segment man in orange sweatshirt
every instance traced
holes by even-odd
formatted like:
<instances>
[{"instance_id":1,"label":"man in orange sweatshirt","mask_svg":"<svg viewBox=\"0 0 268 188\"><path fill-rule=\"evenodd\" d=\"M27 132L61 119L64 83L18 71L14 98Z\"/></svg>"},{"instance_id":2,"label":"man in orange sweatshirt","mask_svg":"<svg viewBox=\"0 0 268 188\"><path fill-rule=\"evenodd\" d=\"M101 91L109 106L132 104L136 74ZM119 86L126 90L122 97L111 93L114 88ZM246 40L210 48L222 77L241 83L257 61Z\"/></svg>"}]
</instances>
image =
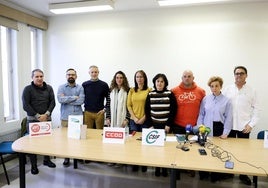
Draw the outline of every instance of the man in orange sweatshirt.
<instances>
[{"instance_id":1,"label":"man in orange sweatshirt","mask_svg":"<svg viewBox=\"0 0 268 188\"><path fill-rule=\"evenodd\" d=\"M182 75L182 81L179 85L172 89L171 90L174 94L176 99L177 105L178 106L176 116L175 114L174 124L172 127L172 132L175 134L185 134L186 132L185 127L189 124L193 126L196 126L197 121L201 102L205 95L205 90L197 86L194 80L193 72L190 70L185 70ZM195 171L189 171L189 175L193 177L195 176ZM179 178L180 180L180 173L178 170L176 174L178 180Z\"/></svg>"},{"instance_id":2,"label":"man in orange sweatshirt","mask_svg":"<svg viewBox=\"0 0 268 188\"><path fill-rule=\"evenodd\" d=\"M185 134L185 126L189 124L195 127L199 113L200 105L202 100L205 95L205 90L197 86L194 80L193 72L189 70L185 70L183 73L182 77L182 81L179 85L172 89L172 91L174 94L176 98L178 109L177 108L177 113L174 120L173 133L178 134Z\"/></svg>"}]
</instances>

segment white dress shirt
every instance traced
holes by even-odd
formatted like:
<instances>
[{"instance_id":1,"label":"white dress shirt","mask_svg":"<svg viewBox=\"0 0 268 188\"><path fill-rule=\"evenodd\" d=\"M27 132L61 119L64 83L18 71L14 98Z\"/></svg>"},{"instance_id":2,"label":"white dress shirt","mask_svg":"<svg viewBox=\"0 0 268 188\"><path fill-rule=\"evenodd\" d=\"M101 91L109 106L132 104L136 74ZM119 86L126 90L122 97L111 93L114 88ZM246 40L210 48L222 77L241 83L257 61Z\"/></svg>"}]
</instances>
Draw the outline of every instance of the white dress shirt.
<instances>
[{"instance_id":1,"label":"white dress shirt","mask_svg":"<svg viewBox=\"0 0 268 188\"><path fill-rule=\"evenodd\" d=\"M223 94L227 97L231 99L233 106L233 130L243 131L242 130L246 127L244 126L248 124L248 125L253 128L257 123L259 119L259 104L257 99L257 95L255 90L246 84L244 84L242 88L240 89L239 90L235 84L229 86L224 89Z\"/></svg>"}]
</instances>

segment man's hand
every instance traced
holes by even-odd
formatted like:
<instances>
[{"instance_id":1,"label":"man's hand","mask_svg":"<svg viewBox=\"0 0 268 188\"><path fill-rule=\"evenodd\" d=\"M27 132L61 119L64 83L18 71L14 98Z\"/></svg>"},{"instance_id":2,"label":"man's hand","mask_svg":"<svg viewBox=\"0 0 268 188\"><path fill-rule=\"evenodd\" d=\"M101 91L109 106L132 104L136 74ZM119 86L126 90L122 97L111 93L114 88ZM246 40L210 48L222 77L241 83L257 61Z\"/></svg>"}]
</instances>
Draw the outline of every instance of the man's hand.
<instances>
[{"instance_id":1,"label":"man's hand","mask_svg":"<svg viewBox=\"0 0 268 188\"><path fill-rule=\"evenodd\" d=\"M37 119L41 122L43 122L48 120L48 116L45 114L44 114L40 115L41 116Z\"/></svg>"},{"instance_id":2,"label":"man's hand","mask_svg":"<svg viewBox=\"0 0 268 188\"><path fill-rule=\"evenodd\" d=\"M242 132L245 133L250 133L252 129L252 127L251 127L247 124L243 130Z\"/></svg>"}]
</instances>

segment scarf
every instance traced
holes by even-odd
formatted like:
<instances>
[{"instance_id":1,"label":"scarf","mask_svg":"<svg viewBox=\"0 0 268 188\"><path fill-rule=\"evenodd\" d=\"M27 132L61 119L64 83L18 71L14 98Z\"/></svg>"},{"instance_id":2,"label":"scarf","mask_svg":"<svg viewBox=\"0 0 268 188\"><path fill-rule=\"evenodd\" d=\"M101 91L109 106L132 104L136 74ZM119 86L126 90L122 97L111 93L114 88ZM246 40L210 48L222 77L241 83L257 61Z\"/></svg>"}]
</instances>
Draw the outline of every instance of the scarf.
<instances>
[{"instance_id":1,"label":"scarf","mask_svg":"<svg viewBox=\"0 0 268 188\"><path fill-rule=\"evenodd\" d=\"M117 89L113 89L110 94L111 104L110 102L111 112L111 127L121 127L123 122L124 121L126 117L126 113L127 93L124 89L120 89L119 92Z\"/></svg>"}]
</instances>

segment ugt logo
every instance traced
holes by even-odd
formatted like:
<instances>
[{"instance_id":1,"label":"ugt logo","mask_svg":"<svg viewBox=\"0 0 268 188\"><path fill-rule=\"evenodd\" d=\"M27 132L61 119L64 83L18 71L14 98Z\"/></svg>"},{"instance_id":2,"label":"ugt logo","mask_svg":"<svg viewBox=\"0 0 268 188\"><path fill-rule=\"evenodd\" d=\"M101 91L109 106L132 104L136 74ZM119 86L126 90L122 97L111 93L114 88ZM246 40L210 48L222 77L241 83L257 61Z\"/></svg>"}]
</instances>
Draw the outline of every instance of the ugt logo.
<instances>
[{"instance_id":1,"label":"ugt logo","mask_svg":"<svg viewBox=\"0 0 268 188\"><path fill-rule=\"evenodd\" d=\"M154 131L149 132L146 137L146 142L149 144L154 144L152 143L156 142L156 140L161 136L159 135L157 130L152 130Z\"/></svg>"}]
</instances>

